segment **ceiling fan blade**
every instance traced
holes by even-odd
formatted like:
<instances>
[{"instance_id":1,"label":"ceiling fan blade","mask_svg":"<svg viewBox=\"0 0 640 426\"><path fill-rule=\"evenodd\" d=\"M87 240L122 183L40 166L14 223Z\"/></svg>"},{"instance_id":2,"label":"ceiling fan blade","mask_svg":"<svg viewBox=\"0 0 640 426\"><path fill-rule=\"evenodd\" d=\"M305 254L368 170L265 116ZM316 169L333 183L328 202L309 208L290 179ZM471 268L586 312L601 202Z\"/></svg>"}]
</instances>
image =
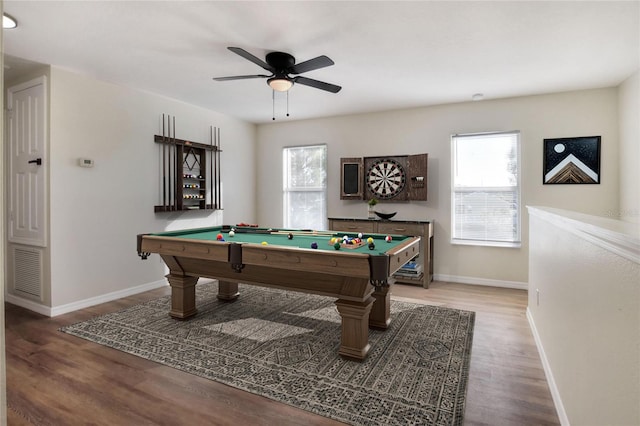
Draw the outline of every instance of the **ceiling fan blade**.
<instances>
[{"instance_id":1,"label":"ceiling fan blade","mask_svg":"<svg viewBox=\"0 0 640 426\"><path fill-rule=\"evenodd\" d=\"M213 80L218 81L241 80L243 79L264 78L268 78L272 76L266 75L243 75L241 76L235 76L223 77L213 78Z\"/></svg>"},{"instance_id":2,"label":"ceiling fan blade","mask_svg":"<svg viewBox=\"0 0 640 426\"><path fill-rule=\"evenodd\" d=\"M228 47L228 51L229 50L248 60L269 71L274 72L274 68L259 58L255 56L243 49L238 47Z\"/></svg>"},{"instance_id":3,"label":"ceiling fan blade","mask_svg":"<svg viewBox=\"0 0 640 426\"><path fill-rule=\"evenodd\" d=\"M289 68L289 73L294 74L299 74L310 71L334 65L334 63L331 59L324 55L296 64Z\"/></svg>"},{"instance_id":4,"label":"ceiling fan blade","mask_svg":"<svg viewBox=\"0 0 640 426\"><path fill-rule=\"evenodd\" d=\"M305 85L333 93L337 93L341 90L341 86L339 86L332 84L312 79L300 76L293 78L293 82Z\"/></svg>"}]
</instances>

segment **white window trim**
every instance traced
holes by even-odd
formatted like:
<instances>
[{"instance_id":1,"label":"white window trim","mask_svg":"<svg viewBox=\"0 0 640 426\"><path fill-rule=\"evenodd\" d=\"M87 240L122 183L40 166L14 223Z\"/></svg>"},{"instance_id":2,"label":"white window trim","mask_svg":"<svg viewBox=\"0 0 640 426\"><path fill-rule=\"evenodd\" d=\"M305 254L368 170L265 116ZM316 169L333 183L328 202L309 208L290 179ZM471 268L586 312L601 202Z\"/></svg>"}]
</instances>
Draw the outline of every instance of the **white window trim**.
<instances>
[{"instance_id":1,"label":"white window trim","mask_svg":"<svg viewBox=\"0 0 640 426\"><path fill-rule=\"evenodd\" d=\"M522 244L522 208L523 204L521 195L522 191L521 178L522 174L521 141L521 131L504 131L502 132L489 132L479 133L457 134L451 135L451 176L450 174L451 222L451 235L450 244L455 245L480 246L491 247L514 248L521 248ZM460 137L486 136L497 135L502 134L513 134L517 135L517 151L516 151L518 166L517 181L516 185L517 189L518 208L517 213L517 233L515 241L502 241L480 240L453 238L455 222L454 218L455 212L455 200L454 193L457 192L490 191L511 190L511 187L466 187L462 189L455 190L454 183L455 165L453 161L455 157L454 139Z\"/></svg>"},{"instance_id":2,"label":"white window trim","mask_svg":"<svg viewBox=\"0 0 640 426\"><path fill-rule=\"evenodd\" d=\"M327 228L328 181L328 148L327 144L321 144L285 146L282 150L284 159L284 152L289 149L304 148L324 147L326 155L324 160L325 182L325 186L312 187L296 188L290 187L286 184L289 182L289 168L285 168L283 163L283 182L282 205L283 210L282 214L283 226L289 222L289 213L287 199L287 193L294 192L321 192L324 194L323 217L323 228Z\"/></svg>"}]
</instances>

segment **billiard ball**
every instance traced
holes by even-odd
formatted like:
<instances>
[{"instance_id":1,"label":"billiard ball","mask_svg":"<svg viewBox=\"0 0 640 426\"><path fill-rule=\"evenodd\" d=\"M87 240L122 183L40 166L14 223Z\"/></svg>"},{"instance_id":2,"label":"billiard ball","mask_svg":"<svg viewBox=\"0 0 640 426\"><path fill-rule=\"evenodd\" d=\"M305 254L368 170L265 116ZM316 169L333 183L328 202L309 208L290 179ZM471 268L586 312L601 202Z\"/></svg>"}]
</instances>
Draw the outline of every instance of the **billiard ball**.
<instances>
[{"instance_id":1,"label":"billiard ball","mask_svg":"<svg viewBox=\"0 0 640 426\"><path fill-rule=\"evenodd\" d=\"M367 238L367 243L370 244L374 243L374 239L372 237L368 237L370 238Z\"/></svg>"},{"instance_id":2,"label":"billiard ball","mask_svg":"<svg viewBox=\"0 0 640 426\"><path fill-rule=\"evenodd\" d=\"M318 248L318 244L316 242L312 242L311 244L311 248L313 249L317 249Z\"/></svg>"},{"instance_id":3,"label":"billiard ball","mask_svg":"<svg viewBox=\"0 0 640 426\"><path fill-rule=\"evenodd\" d=\"M264 240L261 244L266 246L267 245L269 244L265 241Z\"/></svg>"},{"instance_id":4,"label":"billiard ball","mask_svg":"<svg viewBox=\"0 0 640 426\"><path fill-rule=\"evenodd\" d=\"M291 233L290 232L287 236L287 237L289 240L293 239L293 234Z\"/></svg>"},{"instance_id":5,"label":"billiard ball","mask_svg":"<svg viewBox=\"0 0 640 426\"><path fill-rule=\"evenodd\" d=\"M369 251L370 250L374 250L375 248L375 244L372 242L368 244Z\"/></svg>"},{"instance_id":6,"label":"billiard ball","mask_svg":"<svg viewBox=\"0 0 640 426\"><path fill-rule=\"evenodd\" d=\"M232 229L231 232L230 230L228 234L229 236L230 237L234 237L235 233Z\"/></svg>"},{"instance_id":7,"label":"billiard ball","mask_svg":"<svg viewBox=\"0 0 640 426\"><path fill-rule=\"evenodd\" d=\"M223 235L221 234L217 234L216 238L218 241L223 239Z\"/></svg>"},{"instance_id":8,"label":"billiard ball","mask_svg":"<svg viewBox=\"0 0 640 426\"><path fill-rule=\"evenodd\" d=\"M363 236L363 234L362 233L358 233L358 238L360 238L360 240Z\"/></svg>"},{"instance_id":9,"label":"billiard ball","mask_svg":"<svg viewBox=\"0 0 640 426\"><path fill-rule=\"evenodd\" d=\"M385 238L386 243L387 242L391 242L392 241L392 237L389 235L388 234Z\"/></svg>"},{"instance_id":10,"label":"billiard ball","mask_svg":"<svg viewBox=\"0 0 640 426\"><path fill-rule=\"evenodd\" d=\"M336 242L334 245L335 250L339 250L341 246L340 242Z\"/></svg>"}]
</instances>

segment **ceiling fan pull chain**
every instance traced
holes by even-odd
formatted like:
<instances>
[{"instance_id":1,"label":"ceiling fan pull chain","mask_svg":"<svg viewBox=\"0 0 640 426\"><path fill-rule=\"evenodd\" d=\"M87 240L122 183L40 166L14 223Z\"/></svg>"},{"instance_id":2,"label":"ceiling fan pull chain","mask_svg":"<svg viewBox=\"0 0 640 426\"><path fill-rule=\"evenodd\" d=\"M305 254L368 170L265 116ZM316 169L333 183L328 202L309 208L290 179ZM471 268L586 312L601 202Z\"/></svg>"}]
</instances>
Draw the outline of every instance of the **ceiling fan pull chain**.
<instances>
[{"instance_id":1,"label":"ceiling fan pull chain","mask_svg":"<svg viewBox=\"0 0 640 426\"><path fill-rule=\"evenodd\" d=\"M287 96L287 111L286 116L289 117L289 91L286 92Z\"/></svg>"},{"instance_id":2,"label":"ceiling fan pull chain","mask_svg":"<svg viewBox=\"0 0 640 426\"><path fill-rule=\"evenodd\" d=\"M275 90L272 90L272 120L275 121Z\"/></svg>"}]
</instances>

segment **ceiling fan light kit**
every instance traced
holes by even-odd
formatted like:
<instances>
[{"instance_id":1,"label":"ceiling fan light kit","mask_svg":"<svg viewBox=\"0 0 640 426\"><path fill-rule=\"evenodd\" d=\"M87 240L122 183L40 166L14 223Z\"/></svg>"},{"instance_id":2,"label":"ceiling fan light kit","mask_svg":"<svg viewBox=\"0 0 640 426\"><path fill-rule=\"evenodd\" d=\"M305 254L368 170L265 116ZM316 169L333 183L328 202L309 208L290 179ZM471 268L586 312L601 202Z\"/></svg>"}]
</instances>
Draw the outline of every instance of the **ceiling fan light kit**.
<instances>
[{"instance_id":1,"label":"ceiling fan light kit","mask_svg":"<svg viewBox=\"0 0 640 426\"><path fill-rule=\"evenodd\" d=\"M299 74L334 65L334 63L331 59L324 55L296 64L295 58L290 54L283 52L271 52L267 54L264 61L243 49L238 47L228 47L229 50L263 68L271 73L271 75L255 74L257 75L244 75L213 78L217 81L244 80L242 79L267 78L267 83L274 91L283 92L287 92L296 83L333 93L337 93L341 90L341 86L301 76ZM296 77L291 77L292 73Z\"/></svg>"},{"instance_id":2,"label":"ceiling fan light kit","mask_svg":"<svg viewBox=\"0 0 640 426\"><path fill-rule=\"evenodd\" d=\"M280 92L285 92L289 90L293 85L293 81L286 78L279 77L275 77L267 80L268 85L274 90Z\"/></svg>"},{"instance_id":3,"label":"ceiling fan light kit","mask_svg":"<svg viewBox=\"0 0 640 426\"><path fill-rule=\"evenodd\" d=\"M17 27L18 26L17 21L16 19L5 13L3 15L3 29L12 29Z\"/></svg>"}]
</instances>

